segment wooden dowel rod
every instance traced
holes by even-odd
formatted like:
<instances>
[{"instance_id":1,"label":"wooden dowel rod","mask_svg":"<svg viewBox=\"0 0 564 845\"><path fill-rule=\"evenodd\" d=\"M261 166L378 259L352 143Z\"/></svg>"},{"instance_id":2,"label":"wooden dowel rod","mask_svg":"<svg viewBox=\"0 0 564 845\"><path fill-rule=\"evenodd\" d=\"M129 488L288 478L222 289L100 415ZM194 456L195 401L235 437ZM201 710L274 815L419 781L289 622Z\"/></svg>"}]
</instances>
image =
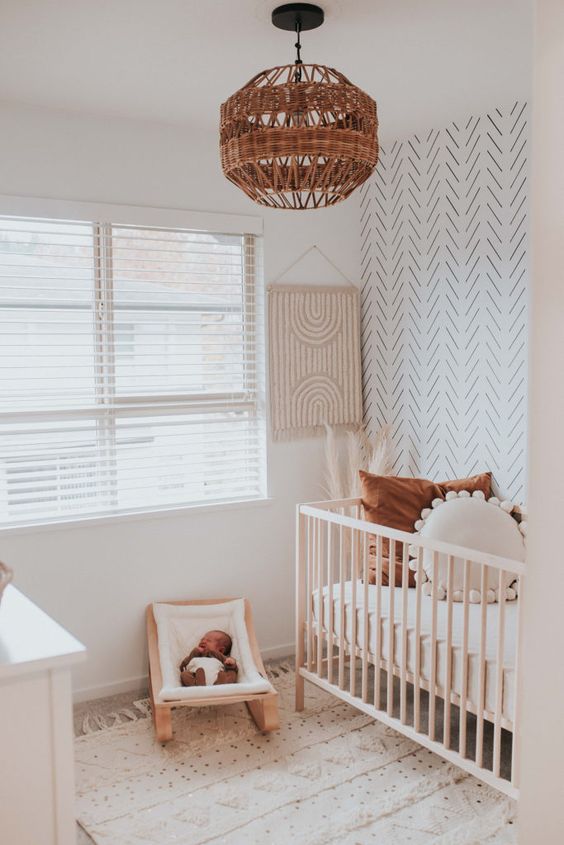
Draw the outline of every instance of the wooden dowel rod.
<instances>
[{"instance_id":1,"label":"wooden dowel rod","mask_svg":"<svg viewBox=\"0 0 564 845\"><path fill-rule=\"evenodd\" d=\"M374 652L375 656L374 673L374 706L380 710L381 680L381 671L380 671L382 652L382 637L381 604L382 574L383 560L382 556L383 550L382 536L376 536L376 557L375 588L375 616L374 620L375 638L375 643Z\"/></svg>"},{"instance_id":2,"label":"wooden dowel rod","mask_svg":"<svg viewBox=\"0 0 564 845\"><path fill-rule=\"evenodd\" d=\"M326 546L327 568L328 617L327 648L327 655L328 659L327 670L327 676L329 683L333 683L333 671L334 637L333 633L334 629L334 606L333 583L333 560L332 537L333 527L331 523L327 523L326 530Z\"/></svg>"},{"instance_id":3,"label":"wooden dowel rod","mask_svg":"<svg viewBox=\"0 0 564 845\"><path fill-rule=\"evenodd\" d=\"M517 588L519 597L517 611L517 626L515 644L514 683L513 727L512 742L511 767L511 783L515 788L519 788L520 778L520 757L519 728L520 724L519 720L520 708L518 691L519 690L520 639L522 624L522 616L524 579L521 575L518 580Z\"/></svg>"},{"instance_id":4,"label":"wooden dowel rod","mask_svg":"<svg viewBox=\"0 0 564 845\"><path fill-rule=\"evenodd\" d=\"M401 639L400 700L400 719L403 725L407 723L407 655L408 633L408 601L409 579L409 565L408 546L405 542L403 545L402 566L402 616Z\"/></svg>"},{"instance_id":5,"label":"wooden dowel rod","mask_svg":"<svg viewBox=\"0 0 564 845\"><path fill-rule=\"evenodd\" d=\"M317 674L321 677L322 669L322 635L324 611L324 605L322 588L321 584L322 580L322 571L321 562L322 558L321 549L321 520L316 520L316 573L318 600L317 649Z\"/></svg>"},{"instance_id":6,"label":"wooden dowel rod","mask_svg":"<svg viewBox=\"0 0 564 845\"><path fill-rule=\"evenodd\" d=\"M298 508L296 522L296 606L295 610L296 630L296 646L295 665L296 677L295 704L297 712L303 710L304 704L304 680L300 673L305 661L304 647L305 633L304 629L305 615L306 589L306 544L307 540L306 525L307 518L301 515Z\"/></svg>"},{"instance_id":7,"label":"wooden dowel rod","mask_svg":"<svg viewBox=\"0 0 564 845\"><path fill-rule=\"evenodd\" d=\"M351 696L355 696L356 692L356 664L357 626L357 584L359 572L360 551L362 536L361 532L354 530L354 553L351 577L351 626L350 651L351 655L350 660L350 692Z\"/></svg>"},{"instance_id":8,"label":"wooden dowel rod","mask_svg":"<svg viewBox=\"0 0 564 845\"><path fill-rule=\"evenodd\" d=\"M393 716L394 690L394 649L395 627L395 583L396 561L396 541L391 539L389 554L389 577L388 597L389 601L388 612L388 649L387 696L387 715Z\"/></svg>"},{"instance_id":9,"label":"wooden dowel rod","mask_svg":"<svg viewBox=\"0 0 564 845\"><path fill-rule=\"evenodd\" d=\"M503 705L504 655L505 641L505 573L500 570L498 580L498 634L496 664L496 688L494 734L493 767L493 772L495 776L500 776L501 758L501 724Z\"/></svg>"},{"instance_id":10,"label":"wooden dowel rod","mask_svg":"<svg viewBox=\"0 0 564 845\"><path fill-rule=\"evenodd\" d=\"M436 689L437 659L437 617L438 609L437 605L438 601L438 554L436 551L432 553L432 605L431 628L431 661L429 685L428 735L431 740L435 740Z\"/></svg>"},{"instance_id":11,"label":"wooden dowel rod","mask_svg":"<svg viewBox=\"0 0 564 845\"><path fill-rule=\"evenodd\" d=\"M345 650L345 567L346 563L344 559L345 552L344 537L344 530L342 524L339 527L339 610L340 614L339 619L339 656L338 683L341 690L344 686Z\"/></svg>"},{"instance_id":12,"label":"wooden dowel rod","mask_svg":"<svg viewBox=\"0 0 564 845\"><path fill-rule=\"evenodd\" d=\"M463 628L462 647L461 670L461 689L459 713L459 752L463 758L466 756L467 726L467 702L469 666L468 661L469 621L469 600L470 578L470 561L464 560L463 589Z\"/></svg>"},{"instance_id":13,"label":"wooden dowel rod","mask_svg":"<svg viewBox=\"0 0 564 845\"><path fill-rule=\"evenodd\" d=\"M421 672L421 608L422 588L423 572L422 557L423 551L419 547L417 558L416 600L415 629L415 661L414 684L414 727L415 731L420 732L421 728L420 724L421 710L421 688L420 684Z\"/></svg>"},{"instance_id":14,"label":"wooden dowel rod","mask_svg":"<svg viewBox=\"0 0 564 845\"><path fill-rule=\"evenodd\" d=\"M361 693L363 702L367 702L368 698L368 668L369 664L368 660L369 654L369 589L368 544L368 535L365 534L363 538L362 552L363 584L363 638L362 661L362 680Z\"/></svg>"},{"instance_id":15,"label":"wooden dowel rod","mask_svg":"<svg viewBox=\"0 0 564 845\"><path fill-rule=\"evenodd\" d=\"M450 748L450 729L451 707L452 677L452 638L453 616L453 593L454 559L450 554L447 559L447 618L445 668L444 701L443 743L447 749Z\"/></svg>"},{"instance_id":16,"label":"wooden dowel rod","mask_svg":"<svg viewBox=\"0 0 564 845\"><path fill-rule=\"evenodd\" d=\"M486 673L486 647L487 625L487 599L488 567L482 564L481 573L481 615L480 632L478 694L477 711L476 744L476 764L482 768L483 762L484 726L485 693Z\"/></svg>"},{"instance_id":17,"label":"wooden dowel rod","mask_svg":"<svg viewBox=\"0 0 564 845\"><path fill-rule=\"evenodd\" d=\"M313 667L313 630L312 611L313 589L313 568L314 540L313 519L307 516L307 533L308 537L307 544L307 569L306 590L307 612L307 665L308 671L312 671Z\"/></svg>"}]
</instances>

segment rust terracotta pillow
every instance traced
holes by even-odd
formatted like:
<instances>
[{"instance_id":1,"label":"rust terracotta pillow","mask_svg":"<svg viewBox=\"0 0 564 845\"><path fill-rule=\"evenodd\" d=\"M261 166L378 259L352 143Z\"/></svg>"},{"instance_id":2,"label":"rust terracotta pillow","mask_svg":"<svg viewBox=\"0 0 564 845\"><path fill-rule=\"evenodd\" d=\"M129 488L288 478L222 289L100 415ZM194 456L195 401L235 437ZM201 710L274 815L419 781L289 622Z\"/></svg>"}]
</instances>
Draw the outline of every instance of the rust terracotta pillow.
<instances>
[{"instance_id":1,"label":"rust terracotta pillow","mask_svg":"<svg viewBox=\"0 0 564 845\"><path fill-rule=\"evenodd\" d=\"M420 518L422 509L430 507L434 498L445 498L447 492L465 490L482 490L487 499L491 492L491 473L487 472L468 478L437 483L426 479L390 476L377 476L360 469L362 491L361 496L366 521L411 533L414 529L414 524ZM388 586L390 577L389 552L389 541L384 539L382 545L383 564L382 569L382 584ZM376 567L376 557L375 538L371 537L369 548L369 583L375 583ZM402 586L402 544L396 544L395 585ZM409 586L415 586L414 575L410 570L409 579Z\"/></svg>"},{"instance_id":2,"label":"rust terracotta pillow","mask_svg":"<svg viewBox=\"0 0 564 845\"><path fill-rule=\"evenodd\" d=\"M365 518L369 522L412 533L415 521L419 519L422 508L430 507L433 499L446 497L442 487L430 480L405 477L387 476L379 476L360 470L362 490L361 495ZM384 538L382 545L383 562L382 573L382 581L384 585L389 585L389 542ZM395 584L399 586L402 582L402 547L399 543L396 549ZM375 546L371 541L369 565L371 571L369 579L371 583L375 583ZM410 571L410 586L414 586L414 574Z\"/></svg>"},{"instance_id":3,"label":"rust terracotta pillow","mask_svg":"<svg viewBox=\"0 0 564 845\"><path fill-rule=\"evenodd\" d=\"M446 492L452 491L457 492L466 490L472 493L477 490L482 490L487 500L491 495L491 482L492 472L485 472L466 478L453 480L449 481L439 482L439 486L443 487Z\"/></svg>"}]
</instances>

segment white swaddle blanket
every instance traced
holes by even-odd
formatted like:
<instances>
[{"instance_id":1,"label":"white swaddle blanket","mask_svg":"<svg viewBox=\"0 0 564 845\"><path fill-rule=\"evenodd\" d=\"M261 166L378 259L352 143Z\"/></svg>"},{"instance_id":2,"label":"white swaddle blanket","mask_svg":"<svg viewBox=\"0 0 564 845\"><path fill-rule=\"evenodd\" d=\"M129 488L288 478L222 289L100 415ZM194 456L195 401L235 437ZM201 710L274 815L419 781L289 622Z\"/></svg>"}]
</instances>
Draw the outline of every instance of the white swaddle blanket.
<instances>
[{"instance_id":1,"label":"white swaddle blanket","mask_svg":"<svg viewBox=\"0 0 564 845\"><path fill-rule=\"evenodd\" d=\"M186 670L194 675L198 668L202 668L204 670L206 685L214 685L220 671L223 667L222 663L219 659L212 657L193 657L187 665Z\"/></svg>"}]
</instances>

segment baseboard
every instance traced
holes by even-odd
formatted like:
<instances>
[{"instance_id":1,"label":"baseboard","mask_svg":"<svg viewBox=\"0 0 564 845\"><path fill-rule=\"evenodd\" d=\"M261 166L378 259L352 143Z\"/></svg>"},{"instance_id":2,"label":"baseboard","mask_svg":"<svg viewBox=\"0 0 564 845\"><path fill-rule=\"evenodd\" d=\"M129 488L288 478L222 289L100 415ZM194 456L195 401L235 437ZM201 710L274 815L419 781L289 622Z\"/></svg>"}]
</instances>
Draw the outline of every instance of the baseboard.
<instances>
[{"instance_id":1,"label":"baseboard","mask_svg":"<svg viewBox=\"0 0 564 845\"><path fill-rule=\"evenodd\" d=\"M75 704L138 690L147 689L148 685L148 676L145 675L126 679L108 684L78 689L73 691L73 700ZM296 645L292 642L287 644L272 647L261 650L261 654L264 660L269 660L282 658L292 656Z\"/></svg>"},{"instance_id":2,"label":"baseboard","mask_svg":"<svg viewBox=\"0 0 564 845\"><path fill-rule=\"evenodd\" d=\"M293 657L295 650L295 642L293 641L290 643L286 644L264 649L261 649L261 655L264 660L268 660L289 657Z\"/></svg>"},{"instance_id":3,"label":"baseboard","mask_svg":"<svg viewBox=\"0 0 564 845\"><path fill-rule=\"evenodd\" d=\"M73 700L75 704L120 694L148 688L148 675L125 679L122 681L96 686L78 689L73 691Z\"/></svg>"}]
</instances>

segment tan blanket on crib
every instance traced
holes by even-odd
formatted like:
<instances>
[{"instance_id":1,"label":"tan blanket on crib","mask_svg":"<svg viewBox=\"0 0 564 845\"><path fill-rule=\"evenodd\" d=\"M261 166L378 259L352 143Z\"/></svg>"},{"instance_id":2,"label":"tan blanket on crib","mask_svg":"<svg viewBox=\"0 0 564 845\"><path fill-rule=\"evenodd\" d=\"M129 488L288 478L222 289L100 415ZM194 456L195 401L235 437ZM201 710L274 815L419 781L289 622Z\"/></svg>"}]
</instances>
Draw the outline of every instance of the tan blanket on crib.
<instances>
[{"instance_id":1,"label":"tan blanket on crib","mask_svg":"<svg viewBox=\"0 0 564 845\"><path fill-rule=\"evenodd\" d=\"M370 584L376 585L376 548L374 543L369 546L369 563L368 567L369 575L368 580ZM389 557L382 557L382 586L389 586L390 582L389 573L390 569L389 562ZM395 577L394 586L402 587L402 580L403 564L396 561L395 568ZM408 583L409 587L415 587L415 573L408 569Z\"/></svg>"}]
</instances>

